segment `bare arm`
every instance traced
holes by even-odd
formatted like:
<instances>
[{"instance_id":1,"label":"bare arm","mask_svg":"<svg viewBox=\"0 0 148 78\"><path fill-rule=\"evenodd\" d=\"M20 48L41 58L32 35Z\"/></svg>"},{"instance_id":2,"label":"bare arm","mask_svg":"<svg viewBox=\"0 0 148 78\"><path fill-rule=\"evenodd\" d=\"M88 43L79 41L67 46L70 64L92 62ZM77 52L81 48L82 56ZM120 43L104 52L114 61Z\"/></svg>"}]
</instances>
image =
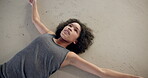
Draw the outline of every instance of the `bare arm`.
<instances>
[{"instance_id":1,"label":"bare arm","mask_svg":"<svg viewBox=\"0 0 148 78\"><path fill-rule=\"evenodd\" d=\"M29 1L32 6L32 21L39 32L42 34L46 33L55 34L55 33L50 30L41 22L40 17L38 11L37 4L37 0L29 0Z\"/></svg>"},{"instance_id":2,"label":"bare arm","mask_svg":"<svg viewBox=\"0 0 148 78\"><path fill-rule=\"evenodd\" d=\"M70 62L70 65L72 65L87 72L91 73L102 78L143 78L141 77L140 77L128 74L122 73L108 69L104 68L101 68L89 62L88 62L80 57L76 54L71 52L72 53L68 55L70 56L68 56L70 60L69 64Z\"/></svg>"}]
</instances>

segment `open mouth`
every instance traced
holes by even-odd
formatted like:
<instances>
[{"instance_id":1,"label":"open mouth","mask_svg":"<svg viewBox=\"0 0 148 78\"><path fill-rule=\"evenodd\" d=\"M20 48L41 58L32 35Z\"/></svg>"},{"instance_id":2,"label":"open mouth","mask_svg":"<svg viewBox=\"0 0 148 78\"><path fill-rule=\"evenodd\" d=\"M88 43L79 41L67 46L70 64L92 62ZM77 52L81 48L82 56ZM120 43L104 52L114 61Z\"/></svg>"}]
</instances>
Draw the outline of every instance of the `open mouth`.
<instances>
[{"instance_id":1,"label":"open mouth","mask_svg":"<svg viewBox=\"0 0 148 78\"><path fill-rule=\"evenodd\" d=\"M64 33L70 35L70 31L68 30L64 30Z\"/></svg>"}]
</instances>

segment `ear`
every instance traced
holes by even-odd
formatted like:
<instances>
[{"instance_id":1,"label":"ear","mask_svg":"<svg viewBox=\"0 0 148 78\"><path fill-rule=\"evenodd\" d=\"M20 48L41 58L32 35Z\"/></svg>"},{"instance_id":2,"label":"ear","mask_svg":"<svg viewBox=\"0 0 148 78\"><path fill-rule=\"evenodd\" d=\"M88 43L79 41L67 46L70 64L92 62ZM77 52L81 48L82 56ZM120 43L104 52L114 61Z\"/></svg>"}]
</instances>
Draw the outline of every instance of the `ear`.
<instances>
[{"instance_id":1,"label":"ear","mask_svg":"<svg viewBox=\"0 0 148 78\"><path fill-rule=\"evenodd\" d=\"M76 44L78 41L77 40L72 43Z\"/></svg>"}]
</instances>

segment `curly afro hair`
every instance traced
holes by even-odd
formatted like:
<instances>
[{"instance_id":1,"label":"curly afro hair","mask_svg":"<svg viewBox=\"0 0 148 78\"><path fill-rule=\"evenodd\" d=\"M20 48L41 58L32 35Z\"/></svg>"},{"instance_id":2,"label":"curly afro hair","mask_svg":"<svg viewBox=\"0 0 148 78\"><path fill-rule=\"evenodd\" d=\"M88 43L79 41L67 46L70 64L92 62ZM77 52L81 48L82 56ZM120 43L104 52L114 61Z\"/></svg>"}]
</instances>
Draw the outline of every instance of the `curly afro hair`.
<instances>
[{"instance_id":1,"label":"curly afro hair","mask_svg":"<svg viewBox=\"0 0 148 78\"><path fill-rule=\"evenodd\" d=\"M78 42L75 44L72 43L66 47L67 49L76 53L76 54L80 54L85 52L86 48L87 50L89 46L92 45L94 37L93 33L92 35L92 30L86 26L86 25L82 23L77 19L70 19L65 22L61 22L58 26L55 33L56 34L55 38L57 39L60 38L60 34L64 27L71 23L77 23L81 26L81 30L80 35L77 40Z\"/></svg>"}]
</instances>

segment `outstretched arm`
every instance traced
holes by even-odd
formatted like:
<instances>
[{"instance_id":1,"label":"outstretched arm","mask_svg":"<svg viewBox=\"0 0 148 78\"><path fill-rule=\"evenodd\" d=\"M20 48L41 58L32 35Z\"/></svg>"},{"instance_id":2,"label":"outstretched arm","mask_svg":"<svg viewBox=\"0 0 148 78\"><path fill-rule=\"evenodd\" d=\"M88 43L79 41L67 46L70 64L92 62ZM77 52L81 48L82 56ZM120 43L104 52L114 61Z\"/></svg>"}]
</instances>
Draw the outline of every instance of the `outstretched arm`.
<instances>
[{"instance_id":1,"label":"outstretched arm","mask_svg":"<svg viewBox=\"0 0 148 78\"><path fill-rule=\"evenodd\" d=\"M46 33L55 34L55 33L50 30L41 22L40 17L38 11L37 4L37 0L29 0L29 1L32 6L32 21L39 32L42 34Z\"/></svg>"},{"instance_id":2,"label":"outstretched arm","mask_svg":"<svg viewBox=\"0 0 148 78\"><path fill-rule=\"evenodd\" d=\"M72 52L69 52L72 54L68 54L68 57L70 60L69 59L70 63L69 61L70 65L72 65L87 72L91 73L102 78L143 78L141 77L128 74L122 73L108 69L104 68L101 68L89 62L88 62L80 57L76 54Z\"/></svg>"}]
</instances>

